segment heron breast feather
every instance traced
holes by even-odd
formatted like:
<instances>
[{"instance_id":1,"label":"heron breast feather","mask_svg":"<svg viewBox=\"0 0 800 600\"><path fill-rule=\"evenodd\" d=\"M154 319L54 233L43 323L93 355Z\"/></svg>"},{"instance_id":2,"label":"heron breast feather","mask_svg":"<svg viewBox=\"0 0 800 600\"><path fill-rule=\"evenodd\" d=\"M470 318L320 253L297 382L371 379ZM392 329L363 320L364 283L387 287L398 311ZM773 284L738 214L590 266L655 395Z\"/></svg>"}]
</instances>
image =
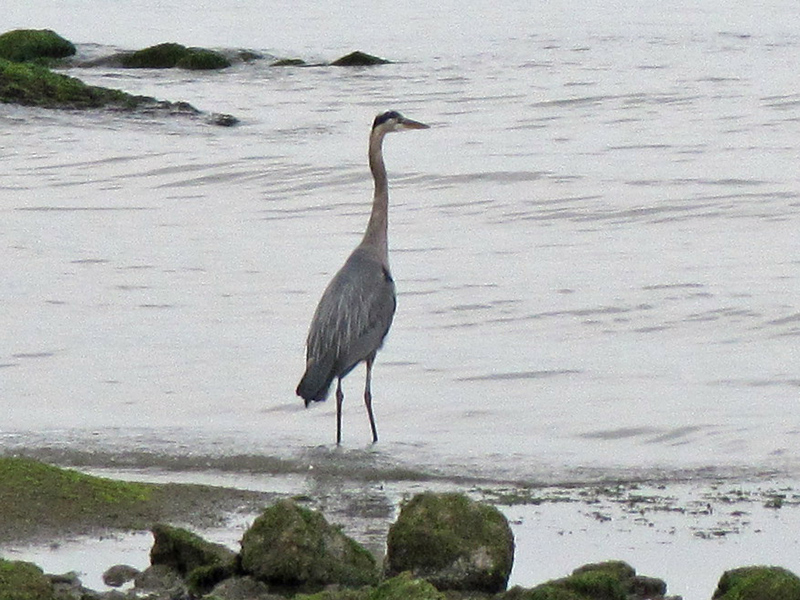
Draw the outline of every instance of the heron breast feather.
<instances>
[{"instance_id":1,"label":"heron breast feather","mask_svg":"<svg viewBox=\"0 0 800 600\"><path fill-rule=\"evenodd\" d=\"M348 370L378 350L391 325L396 305L394 284L387 268L379 263L356 256L351 256L326 289L318 307L308 339L308 357L317 359L333 354L338 370Z\"/></svg>"}]
</instances>

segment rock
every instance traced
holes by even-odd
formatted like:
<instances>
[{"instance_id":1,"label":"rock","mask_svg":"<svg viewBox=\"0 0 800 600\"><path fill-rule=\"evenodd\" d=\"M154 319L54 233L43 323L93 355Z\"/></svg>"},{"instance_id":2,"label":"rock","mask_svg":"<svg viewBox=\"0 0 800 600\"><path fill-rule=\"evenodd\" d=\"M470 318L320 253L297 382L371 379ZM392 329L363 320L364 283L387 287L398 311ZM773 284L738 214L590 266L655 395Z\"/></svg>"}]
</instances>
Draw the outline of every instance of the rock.
<instances>
[{"instance_id":1,"label":"rock","mask_svg":"<svg viewBox=\"0 0 800 600\"><path fill-rule=\"evenodd\" d=\"M177 67L192 70L220 70L231 66L231 62L221 53L211 50L199 48L190 48L183 58L179 59L176 65Z\"/></svg>"},{"instance_id":2,"label":"rock","mask_svg":"<svg viewBox=\"0 0 800 600\"><path fill-rule=\"evenodd\" d=\"M311 595L301 595L295 596L294 600L446 600L447 596L425 580L414 578L407 572L395 577L384 581L375 588L365 587L357 590L349 589L330 589ZM453 596L454 600L468 600L472 596L464 595ZM482 595L480 600L489 600L489 598Z\"/></svg>"},{"instance_id":3,"label":"rock","mask_svg":"<svg viewBox=\"0 0 800 600\"><path fill-rule=\"evenodd\" d=\"M140 572L138 569L128 565L115 565L105 571L102 576L103 581L107 586L114 587L120 587L126 583L133 580Z\"/></svg>"},{"instance_id":4,"label":"rock","mask_svg":"<svg viewBox=\"0 0 800 600\"><path fill-rule=\"evenodd\" d=\"M386 572L389 577L409 570L414 577L423 578L441 590L469 590L496 593L505 590L513 563L514 543L513 535L504 515L494 507L472 501L463 494L446 494L424 493L416 496L403 506L396 522L390 527L387 543Z\"/></svg>"},{"instance_id":5,"label":"rock","mask_svg":"<svg viewBox=\"0 0 800 600\"><path fill-rule=\"evenodd\" d=\"M150 559L151 565L167 565L184 576L199 567L222 565L232 565L236 558L236 553L223 545L209 542L197 535L185 529L162 524L156 524L151 528L154 538L154 543L150 552Z\"/></svg>"},{"instance_id":6,"label":"rock","mask_svg":"<svg viewBox=\"0 0 800 600\"><path fill-rule=\"evenodd\" d=\"M502 600L537 600L541 599L556 600L664 600L667 587L662 580L649 577L637 576L634 568L622 561L608 561L608 562L589 564L575 569L570 576L550 581L529 590L515 588L502 596Z\"/></svg>"},{"instance_id":7,"label":"rock","mask_svg":"<svg viewBox=\"0 0 800 600\"><path fill-rule=\"evenodd\" d=\"M51 581L40 568L32 563L19 561L8 561L0 558L0 600L54 600L54 589Z\"/></svg>"},{"instance_id":8,"label":"rock","mask_svg":"<svg viewBox=\"0 0 800 600\"><path fill-rule=\"evenodd\" d=\"M244 62L252 62L256 60L264 59L264 55L258 52L250 50L239 50L236 55L238 59Z\"/></svg>"},{"instance_id":9,"label":"rock","mask_svg":"<svg viewBox=\"0 0 800 600\"><path fill-rule=\"evenodd\" d=\"M275 67L304 66L307 66L307 64L303 59L295 58L286 58L282 59L279 59L273 62L270 66Z\"/></svg>"},{"instance_id":10,"label":"rock","mask_svg":"<svg viewBox=\"0 0 800 600\"><path fill-rule=\"evenodd\" d=\"M98 108L106 106L133 108L141 99L120 91L86 85L78 79L55 73L44 67L33 64L17 64L0 58L0 102L52 108Z\"/></svg>"},{"instance_id":11,"label":"rock","mask_svg":"<svg viewBox=\"0 0 800 600\"><path fill-rule=\"evenodd\" d=\"M44 575L52 582L54 593L54 599L59 600L114 600L113 596L107 596L84 587L77 573L73 571L62 574L48 574Z\"/></svg>"},{"instance_id":12,"label":"rock","mask_svg":"<svg viewBox=\"0 0 800 600\"><path fill-rule=\"evenodd\" d=\"M231 62L222 54L215 51L199 48L188 48L178 43L163 43L133 52L121 55L119 59L122 66L126 68L151 68L158 69L178 67L182 68L204 70L217 70L231 66Z\"/></svg>"},{"instance_id":13,"label":"rock","mask_svg":"<svg viewBox=\"0 0 800 600\"><path fill-rule=\"evenodd\" d=\"M180 59L184 57L187 51L186 47L180 44L174 43L164 43L152 46L121 56L121 62L122 66L128 68L171 68L175 67Z\"/></svg>"},{"instance_id":14,"label":"rock","mask_svg":"<svg viewBox=\"0 0 800 600\"><path fill-rule=\"evenodd\" d=\"M50 30L40 30L20 29L7 32L0 36L0 57L15 62L22 62L40 59L57 59L71 56L76 53L76 48L72 43Z\"/></svg>"},{"instance_id":15,"label":"rock","mask_svg":"<svg viewBox=\"0 0 800 600\"><path fill-rule=\"evenodd\" d=\"M431 583L421 579L415 579L407 572L382 582L369 596L369 600L445 600L445 595L434 587Z\"/></svg>"},{"instance_id":16,"label":"rock","mask_svg":"<svg viewBox=\"0 0 800 600\"><path fill-rule=\"evenodd\" d=\"M622 561L607 561L607 562L588 564L573 570L573 576L589 573L606 573L617 579L629 600L663 598L667 591L667 585L662 579L637 575L635 569L627 563Z\"/></svg>"},{"instance_id":17,"label":"rock","mask_svg":"<svg viewBox=\"0 0 800 600\"><path fill-rule=\"evenodd\" d=\"M758 566L750 566L727 571L722 575L717 588L713 596L713 600L800 600L800 578L792 572L780 567Z\"/></svg>"},{"instance_id":18,"label":"rock","mask_svg":"<svg viewBox=\"0 0 800 600\"><path fill-rule=\"evenodd\" d=\"M240 122L238 118L234 116L229 114L219 113L211 113L206 119L209 124L226 127L231 127L236 125Z\"/></svg>"},{"instance_id":19,"label":"rock","mask_svg":"<svg viewBox=\"0 0 800 600\"><path fill-rule=\"evenodd\" d=\"M232 577L218 584L206 597L215 600L286 600L283 596L271 594L267 585L250 577Z\"/></svg>"},{"instance_id":20,"label":"rock","mask_svg":"<svg viewBox=\"0 0 800 600\"><path fill-rule=\"evenodd\" d=\"M151 566L163 565L172 569L185 579L190 591L196 595L207 591L236 571L237 554L223 545L212 543L185 529L162 524L157 524L151 528L155 541L150 553Z\"/></svg>"},{"instance_id":21,"label":"rock","mask_svg":"<svg viewBox=\"0 0 800 600\"><path fill-rule=\"evenodd\" d=\"M142 113L157 113L178 116L201 117L203 113L188 103L161 101L147 96L136 96L117 90L88 85L75 78L53 72L45 67L30 63L16 63L0 58L0 102L54 109L106 109ZM75 519L85 519L87 514L93 514L106 509L106 505L114 504L114 510L107 510L111 516L122 514L115 503L119 501L131 506L146 506L152 488L143 484L118 482L104 484L102 478L84 477L67 481L69 486L91 488L89 493L79 495L93 505L99 505L96 509L84 508L79 504L54 513L61 515L76 513ZM208 124L223 126L232 126L238 123L238 119L232 115L212 113L207 119ZM95 494L93 488L98 482L104 485L105 494ZM110 492L119 493L121 501L109 496Z\"/></svg>"},{"instance_id":22,"label":"rock","mask_svg":"<svg viewBox=\"0 0 800 600\"><path fill-rule=\"evenodd\" d=\"M373 588L362 588L358 589L346 588L342 589L332 585L332 587L313 594L298 594L294 596L292 600L370 600L370 594Z\"/></svg>"},{"instance_id":23,"label":"rock","mask_svg":"<svg viewBox=\"0 0 800 600\"><path fill-rule=\"evenodd\" d=\"M330 64L333 66L343 66L347 67L360 66L371 66L387 64L391 64L391 61L359 51L355 51L351 53L341 57Z\"/></svg>"},{"instance_id":24,"label":"rock","mask_svg":"<svg viewBox=\"0 0 800 600\"><path fill-rule=\"evenodd\" d=\"M166 565L161 564L151 566L137 575L134 580L134 587L138 593L145 592L149 599L151 595L166 596L177 598L181 598L188 595L188 590L182 578L178 572L172 568Z\"/></svg>"},{"instance_id":25,"label":"rock","mask_svg":"<svg viewBox=\"0 0 800 600\"><path fill-rule=\"evenodd\" d=\"M245 572L266 583L270 584L311 589L333 584L348 586L358 586L376 583L378 578L376 563L372 555L359 544L342 533L339 528L329 525L321 513L302 508L289 500L284 500L266 509L245 533L241 543L241 567Z\"/></svg>"}]
</instances>

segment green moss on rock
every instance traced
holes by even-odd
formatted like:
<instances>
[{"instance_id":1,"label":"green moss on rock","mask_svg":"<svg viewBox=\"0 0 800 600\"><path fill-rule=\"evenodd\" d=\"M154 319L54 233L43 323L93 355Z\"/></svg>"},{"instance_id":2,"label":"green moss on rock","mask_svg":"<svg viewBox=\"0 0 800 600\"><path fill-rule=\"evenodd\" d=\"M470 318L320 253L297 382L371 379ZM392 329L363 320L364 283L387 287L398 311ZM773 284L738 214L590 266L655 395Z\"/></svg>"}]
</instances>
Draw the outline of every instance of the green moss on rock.
<instances>
[{"instance_id":1,"label":"green moss on rock","mask_svg":"<svg viewBox=\"0 0 800 600\"><path fill-rule=\"evenodd\" d=\"M586 597L564 588L548 584L544 584L532 589L526 589L518 587L513 588L498 598L505 600L587 600Z\"/></svg>"},{"instance_id":2,"label":"green moss on rock","mask_svg":"<svg viewBox=\"0 0 800 600\"><path fill-rule=\"evenodd\" d=\"M36 519L41 521L70 522L85 520L99 521L106 515L117 515L133 510L150 499L152 487L146 484L122 482L83 474L73 470L59 468L36 461L22 458L0 457L0 514L4 520L17 520Z\"/></svg>"},{"instance_id":3,"label":"green moss on rock","mask_svg":"<svg viewBox=\"0 0 800 600\"><path fill-rule=\"evenodd\" d=\"M359 51L355 51L337 59L331 63L334 66L354 67L373 66L387 64L391 64L388 60Z\"/></svg>"},{"instance_id":4,"label":"green moss on rock","mask_svg":"<svg viewBox=\"0 0 800 600\"><path fill-rule=\"evenodd\" d=\"M29 562L11 561L0 559L0 600L54 600L54 589L52 583L43 573L39 567Z\"/></svg>"},{"instance_id":5,"label":"green moss on rock","mask_svg":"<svg viewBox=\"0 0 800 600\"><path fill-rule=\"evenodd\" d=\"M502 600L633 600L645 598L662 598L666 593L667 585L660 579L639 576L633 567L622 561L607 561L607 562L588 564L574 570L572 574L566 577L549 581L530 590L514 588L502 596Z\"/></svg>"},{"instance_id":6,"label":"green moss on rock","mask_svg":"<svg viewBox=\"0 0 800 600\"><path fill-rule=\"evenodd\" d=\"M29 63L17 63L0 58L0 102L51 108L98 108L108 106L127 108L133 108L143 101L142 97L132 96L121 91L88 85L75 78L53 72L42 66Z\"/></svg>"},{"instance_id":7,"label":"green moss on rock","mask_svg":"<svg viewBox=\"0 0 800 600\"><path fill-rule=\"evenodd\" d=\"M431 584L423 580L413 578L410 573L403 573L396 577L384 581L376 587L363 587L359 589L330 589L308 595L300 594L295 596L293 600L446 600L445 594L439 591Z\"/></svg>"},{"instance_id":8,"label":"green moss on rock","mask_svg":"<svg viewBox=\"0 0 800 600\"><path fill-rule=\"evenodd\" d=\"M175 43L163 43L139 50L122 57L122 65L127 68L172 68L176 66L179 60L185 56L188 50L185 46Z\"/></svg>"},{"instance_id":9,"label":"green moss on rock","mask_svg":"<svg viewBox=\"0 0 800 600\"><path fill-rule=\"evenodd\" d=\"M70 42L51 30L18 29L0 35L0 58L16 62L33 61L39 59L58 59L75 55L76 47Z\"/></svg>"},{"instance_id":10,"label":"green moss on rock","mask_svg":"<svg viewBox=\"0 0 800 600\"><path fill-rule=\"evenodd\" d=\"M409 570L415 577L426 579L439 589L470 590L494 593L504 590L513 564L514 539L506 518L494 507L472 501L463 494L446 494L424 493L416 496L402 507L398 520L390 527L387 544L386 573L390 576Z\"/></svg>"},{"instance_id":11,"label":"green moss on rock","mask_svg":"<svg viewBox=\"0 0 800 600\"><path fill-rule=\"evenodd\" d=\"M752 566L731 570L724 573L713 596L713 600L800 600L800 578L792 572L780 567L760 566Z\"/></svg>"},{"instance_id":12,"label":"green moss on rock","mask_svg":"<svg viewBox=\"0 0 800 600\"><path fill-rule=\"evenodd\" d=\"M288 500L284 500L266 509L256 520L242 538L241 565L245 572L266 583L284 586L311 588L334 584L357 586L377 583L377 569L375 560L369 552L356 542L342 533L339 529L328 524L322 514L303 508Z\"/></svg>"},{"instance_id":13,"label":"green moss on rock","mask_svg":"<svg viewBox=\"0 0 800 600\"><path fill-rule=\"evenodd\" d=\"M307 66L307 63L303 59L295 58L286 58L282 59L279 59L273 62L270 66L277 67L288 67Z\"/></svg>"},{"instance_id":14,"label":"green moss on rock","mask_svg":"<svg viewBox=\"0 0 800 600\"><path fill-rule=\"evenodd\" d=\"M163 43L121 56L121 66L128 68L149 68L160 69L177 67L195 70L211 70L229 67L231 63L224 55L218 52L201 48L188 48L178 43Z\"/></svg>"},{"instance_id":15,"label":"green moss on rock","mask_svg":"<svg viewBox=\"0 0 800 600\"><path fill-rule=\"evenodd\" d=\"M154 544L151 549L150 556L151 565L166 565L184 577L190 590L197 595L207 592L221 581L235 573L237 554L223 545L212 543L185 529L157 523L151 530L154 537Z\"/></svg>"},{"instance_id":16,"label":"green moss on rock","mask_svg":"<svg viewBox=\"0 0 800 600\"><path fill-rule=\"evenodd\" d=\"M410 573L406 572L383 582L376 588L371 593L368 600L445 600L445 595L439 591L431 584L425 580L413 578Z\"/></svg>"},{"instance_id":17,"label":"green moss on rock","mask_svg":"<svg viewBox=\"0 0 800 600\"><path fill-rule=\"evenodd\" d=\"M578 573L552 584L593 600L627 600L627 595L623 585L619 578L612 573L607 571L598 570Z\"/></svg>"},{"instance_id":18,"label":"green moss on rock","mask_svg":"<svg viewBox=\"0 0 800 600\"><path fill-rule=\"evenodd\" d=\"M192 70L218 70L231 66L230 60L221 53L211 50L199 48L189 49L186 55L177 62L176 67Z\"/></svg>"},{"instance_id":19,"label":"green moss on rock","mask_svg":"<svg viewBox=\"0 0 800 600\"><path fill-rule=\"evenodd\" d=\"M370 600L371 588L364 587L359 589L352 589L348 588L340 589L328 589L312 594L298 594L293 596L293 600Z\"/></svg>"}]
</instances>

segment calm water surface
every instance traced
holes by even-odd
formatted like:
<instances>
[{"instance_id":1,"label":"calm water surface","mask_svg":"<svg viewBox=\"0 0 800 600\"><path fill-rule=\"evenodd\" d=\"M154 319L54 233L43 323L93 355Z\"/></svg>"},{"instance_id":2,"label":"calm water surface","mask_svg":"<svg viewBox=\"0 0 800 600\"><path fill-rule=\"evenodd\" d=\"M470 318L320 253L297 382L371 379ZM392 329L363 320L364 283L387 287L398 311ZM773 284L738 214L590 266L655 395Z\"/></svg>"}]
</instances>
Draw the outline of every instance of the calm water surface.
<instances>
[{"instance_id":1,"label":"calm water surface","mask_svg":"<svg viewBox=\"0 0 800 600\"><path fill-rule=\"evenodd\" d=\"M359 239L370 209L371 183L366 164L367 133L374 114L392 108L432 125L432 130L388 137L385 149L391 184L390 256L399 294L396 321L376 365L373 388L381 443L372 448L362 402L363 368L347 377L343 453L353 468L386 463L450 476L477 475L520 481L564 481L589 477L784 470L796 474L800 456L800 355L800 259L796 245L800 218L800 98L796 77L800 52L796 4L774 0L755 15L721 2L621 3L616 13L593 1L579 12L566 3L480 2L467 9L451 3L357 3L346 8L329 3L221 2L194 10L143 0L120 4L82 0L66 11L57 1L16 2L0 19L0 28L50 27L76 42L85 57L167 41L228 49L249 48L277 57L331 60L356 48L397 61L377 69L270 68L268 59L215 73L72 68L69 73L92 83L194 104L201 109L235 114L242 124L228 129L179 118L43 111L0 105L0 253L0 404L3 447L222 457L249 454L295 460L334 441L334 403L305 408L293 391L302 372L305 330L324 285Z\"/></svg>"}]
</instances>

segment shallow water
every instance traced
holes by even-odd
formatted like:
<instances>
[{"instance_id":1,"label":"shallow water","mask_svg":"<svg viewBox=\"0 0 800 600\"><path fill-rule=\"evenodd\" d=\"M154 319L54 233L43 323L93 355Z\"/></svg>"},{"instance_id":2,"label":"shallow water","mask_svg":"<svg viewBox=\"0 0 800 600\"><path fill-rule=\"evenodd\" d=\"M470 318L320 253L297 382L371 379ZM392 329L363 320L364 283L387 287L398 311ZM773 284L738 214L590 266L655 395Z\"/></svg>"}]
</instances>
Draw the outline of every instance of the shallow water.
<instances>
[{"instance_id":1,"label":"shallow water","mask_svg":"<svg viewBox=\"0 0 800 600\"><path fill-rule=\"evenodd\" d=\"M797 468L798 424L791 412L800 387L797 225L800 203L796 164L800 105L793 83L800 36L787 28L783 4L756 23L726 6L631 8L612 19L591 5L582 16L510 2L502 9L488 2L462 14L442 6L399 9L387 30L380 10L364 11L364 27L353 28L353 14L324 15L308 2L295 11L269 10L277 35L259 29L261 5L224 5L186 20L178 9L133 2L98 30L98 6L87 0L57 25L88 57L165 40L230 48L251 48L278 56L331 59L355 46L399 61L381 69L269 68L267 60L214 73L72 69L83 80L235 114L243 124L230 130L181 119L42 111L2 106L4 297L2 318L3 432L6 443L139 447L141 436L168 447L288 456L333 439L332 404L305 409L292 392L302 370L304 333L321 289L358 239L369 209L370 182L364 159L367 130L373 114L390 106L433 125L432 130L388 138L386 150L392 185L391 253L400 298L397 318L375 371L376 412L382 441L373 451L421 467L531 479L583 469ZM364 375L357 371L346 380L345 443L360 448L369 440L359 395ZM6 27L53 24L53 3L39 1L10 13ZM136 14L152 27L120 31Z\"/></svg>"},{"instance_id":2,"label":"shallow water","mask_svg":"<svg viewBox=\"0 0 800 600\"><path fill-rule=\"evenodd\" d=\"M166 41L228 49L249 48L275 56L329 61L356 48L398 61L378 69L269 68L266 60L214 73L73 68L68 72L89 82L193 104L204 110L235 114L243 122L230 130L180 118L44 111L0 105L2 300L0 315L0 436L4 450L46 450L71 463L144 466L218 464L227 457L281 458L281 470L302 471L314 453L328 453L345 474L374 469L379 477L392 470L518 482L562 482L614 478L681 478L779 472L793 479L798 473L800 423L794 410L800 387L800 268L796 238L800 216L798 55L797 5L774 0L757 12L720 2L624 3L613 13L600 1L581 8L556 3L376 4L295 3L291 12L272 2L218 2L191 12L145 0L110 6L90 0L75 3L67 14L52 1L32 0L3 12L0 28L49 27L78 43L84 57ZM372 185L366 165L366 138L373 115L390 107L432 125L431 130L388 137L385 149L391 184L390 252L399 305L393 328L375 366L373 387L380 442L372 448L362 402L363 368L347 377L343 452L330 450L335 427L332 402L305 410L293 391L302 372L305 331L321 290L358 240L366 222Z\"/></svg>"}]
</instances>

